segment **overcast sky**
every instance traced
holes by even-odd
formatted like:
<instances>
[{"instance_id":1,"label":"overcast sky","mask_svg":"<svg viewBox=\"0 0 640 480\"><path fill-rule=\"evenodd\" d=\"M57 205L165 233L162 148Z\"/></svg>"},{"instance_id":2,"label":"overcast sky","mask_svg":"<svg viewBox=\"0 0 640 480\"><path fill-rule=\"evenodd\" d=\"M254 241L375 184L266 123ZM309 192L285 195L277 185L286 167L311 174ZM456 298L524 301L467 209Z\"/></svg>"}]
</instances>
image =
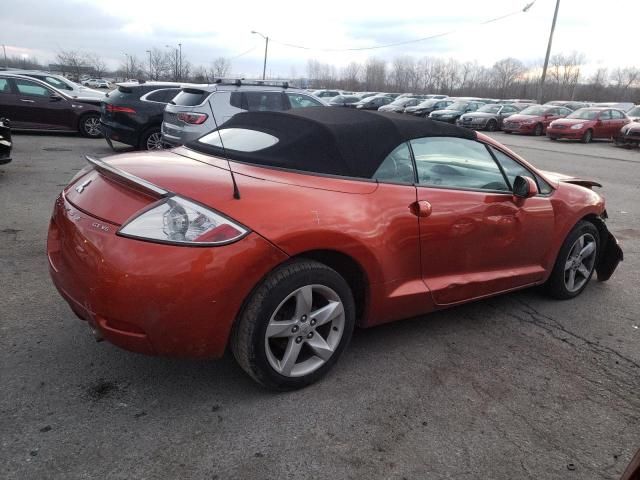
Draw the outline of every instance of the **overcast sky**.
<instances>
[{"instance_id":1,"label":"overcast sky","mask_svg":"<svg viewBox=\"0 0 640 480\"><path fill-rule=\"evenodd\" d=\"M305 75L307 60L312 58L341 67L352 61L363 61L372 56L389 60L398 55L454 57L460 61L476 60L488 66L500 58L511 56L528 63L537 61L544 57L555 0L537 0L529 11L486 25L480 22L521 10L530 0L473 0L419 1L397 0L386 2L331 0L306 2L189 0L181 2L114 0L105 1L87 0L3 0L0 21L0 43L7 45L7 54L35 56L41 62L53 61L57 51L68 49L101 54L110 67L117 67L124 60L124 53L133 54L144 60L146 49L182 42L184 56L194 64L209 65L218 55L232 58L233 73L253 76L261 73L265 41L250 30L257 30L271 37L267 74L283 76ZM640 0L562 0L552 52L570 53L575 50L586 54L589 71L596 68L637 65ZM342 49L374 46L426 37L454 30L451 34L439 38L402 46L368 51L334 52L319 49ZM307 46L310 50L287 47L283 43Z\"/></svg>"}]
</instances>

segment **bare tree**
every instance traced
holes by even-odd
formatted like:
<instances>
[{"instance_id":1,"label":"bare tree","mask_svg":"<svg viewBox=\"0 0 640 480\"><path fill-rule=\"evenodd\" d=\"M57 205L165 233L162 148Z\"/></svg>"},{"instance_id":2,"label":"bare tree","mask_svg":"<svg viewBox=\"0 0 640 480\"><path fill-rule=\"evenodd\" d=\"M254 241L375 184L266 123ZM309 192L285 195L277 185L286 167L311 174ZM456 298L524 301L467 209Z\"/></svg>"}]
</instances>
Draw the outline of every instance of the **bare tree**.
<instances>
[{"instance_id":1,"label":"bare tree","mask_svg":"<svg viewBox=\"0 0 640 480\"><path fill-rule=\"evenodd\" d=\"M525 72L525 68L521 61L510 57L501 60L495 63L492 68L494 78L497 84L501 97L506 98L509 89L521 76Z\"/></svg>"},{"instance_id":2,"label":"bare tree","mask_svg":"<svg viewBox=\"0 0 640 480\"><path fill-rule=\"evenodd\" d=\"M344 68L342 72L343 88L350 90L354 90L359 88L361 71L363 70L360 64L356 62L351 62Z\"/></svg>"},{"instance_id":3,"label":"bare tree","mask_svg":"<svg viewBox=\"0 0 640 480\"><path fill-rule=\"evenodd\" d=\"M82 68L87 66L88 64L86 56L75 50L62 50L56 55L56 59L59 64L63 74L70 73L78 80L81 75Z\"/></svg>"},{"instance_id":4,"label":"bare tree","mask_svg":"<svg viewBox=\"0 0 640 480\"><path fill-rule=\"evenodd\" d=\"M224 57L220 56L213 61L212 66L211 73L214 78L222 78L228 75L230 71L231 67L231 61Z\"/></svg>"},{"instance_id":5,"label":"bare tree","mask_svg":"<svg viewBox=\"0 0 640 480\"><path fill-rule=\"evenodd\" d=\"M364 77L365 88L369 90L384 90L386 86L386 78L387 74L385 61L370 57L365 64Z\"/></svg>"},{"instance_id":6,"label":"bare tree","mask_svg":"<svg viewBox=\"0 0 640 480\"><path fill-rule=\"evenodd\" d=\"M88 64L93 70L94 75L99 78L105 74L107 68L106 64L103 59L99 55L95 54L89 54L85 57Z\"/></svg>"}]
</instances>

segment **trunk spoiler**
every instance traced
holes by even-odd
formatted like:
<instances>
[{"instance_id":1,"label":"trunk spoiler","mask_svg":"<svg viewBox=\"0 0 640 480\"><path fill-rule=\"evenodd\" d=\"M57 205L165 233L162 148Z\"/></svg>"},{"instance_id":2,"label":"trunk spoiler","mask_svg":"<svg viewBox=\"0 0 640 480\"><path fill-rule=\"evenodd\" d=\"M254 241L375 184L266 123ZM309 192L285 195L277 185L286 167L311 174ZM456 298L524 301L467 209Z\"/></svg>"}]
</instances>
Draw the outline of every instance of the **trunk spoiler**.
<instances>
[{"instance_id":1,"label":"trunk spoiler","mask_svg":"<svg viewBox=\"0 0 640 480\"><path fill-rule=\"evenodd\" d=\"M171 196L172 192L166 190L156 185L141 178L124 171L100 159L86 155L85 157L88 163L92 165L97 170L108 175L117 177L118 180L124 181L139 189L143 190L156 196L163 197Z\"/></svg>"}]
</instances>

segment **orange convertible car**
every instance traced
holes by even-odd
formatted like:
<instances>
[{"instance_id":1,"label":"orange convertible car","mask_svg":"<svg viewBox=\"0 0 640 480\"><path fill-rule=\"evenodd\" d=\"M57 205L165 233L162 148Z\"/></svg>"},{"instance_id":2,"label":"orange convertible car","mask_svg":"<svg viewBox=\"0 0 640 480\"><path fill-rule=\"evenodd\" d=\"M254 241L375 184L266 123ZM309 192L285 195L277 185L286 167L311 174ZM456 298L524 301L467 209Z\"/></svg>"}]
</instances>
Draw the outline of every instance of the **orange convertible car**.
<instances>
[{"instance_id":1,"label":"orange convertible car","mask_svg":"<svg viewBox=\"0 0 640 480\"><path fill-rule=\"evenodd\" d=\"M125 349L150 354L201 357L221 357L228 344L242 368L263 386L279 389L299 388L318 379L332 367L348 343L355 325L368 327L543 283L553 296L566 300L584 291L595 269L600 280L610 278L623 253L605 226L605 200L591 188L597 183L537 170L507 148L476 132L420 118L348 109L308 108L291 113L261 112L239 114L191 144L168 151L124 154L102 159L88 158L89 163L61 193L55 204L48 235L48 255L53 282L76 314L90 324L98 335Z\"/></svg>"}]
</instances>

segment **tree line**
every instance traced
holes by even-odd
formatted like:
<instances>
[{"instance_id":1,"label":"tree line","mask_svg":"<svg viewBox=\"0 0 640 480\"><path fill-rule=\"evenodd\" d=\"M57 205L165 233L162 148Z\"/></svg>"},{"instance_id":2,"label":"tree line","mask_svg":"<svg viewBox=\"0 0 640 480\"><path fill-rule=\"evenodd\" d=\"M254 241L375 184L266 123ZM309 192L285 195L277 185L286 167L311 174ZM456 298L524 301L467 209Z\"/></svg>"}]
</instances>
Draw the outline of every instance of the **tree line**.
<instances>
[{"instance_id":1,"label":"tree line","mask_svg":"<svg viewBox=\"0 0 640 480\"><path fill-rule=\"evenodd\" d=\"M448 94L452 96L470 96L490 98L521 98L538 99L542 66L537 63L527 65L516 58L503 58L489 67L475 62L460 62L454 58L398 56L389 61L370 56L364 63L352 62L342 68L313 59L307 62L306 77L297 79L300 84L320 88L337 88L350 91L374 91ZM99 55L63 49L56 56L56 62L66 75L76 79L89 70L94 77L111 76L120 78L207 83L214 79L230 75L232 66L230 60L224 57L215 58L208 66L194 66L184 54L181 59L174 49L151 48L145 56L125 55L118 69L109 72L105 61ZM568 54L558 53L550 58L544 90L544 100L629 101L640 104L640 67L600 68L588 75L584 74L585 54L573 52ZM47 66L40 64L37 59L11 56L6 61L8 67L47 70Z\"/></svg>"}]
</instances>

